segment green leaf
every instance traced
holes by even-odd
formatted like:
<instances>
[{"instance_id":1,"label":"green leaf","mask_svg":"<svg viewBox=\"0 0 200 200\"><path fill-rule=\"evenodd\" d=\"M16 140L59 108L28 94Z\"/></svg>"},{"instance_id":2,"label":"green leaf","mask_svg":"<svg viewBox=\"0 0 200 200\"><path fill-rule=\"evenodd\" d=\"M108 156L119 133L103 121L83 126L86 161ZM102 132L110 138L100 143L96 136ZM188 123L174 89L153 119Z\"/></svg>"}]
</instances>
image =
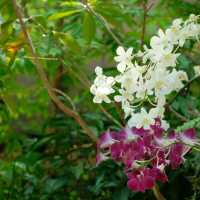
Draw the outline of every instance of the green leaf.
<instances>
[{"instance_id":1,"label":"green leaf","mask_svg":"<svg viewBox=\"0 0 200 200\"><path fill-rule=\"evenodd\" d=\"M96 30L96 26L94 18L90 13L86 12L84 16L83 25L83 33L84 37L88 43L90 43L94 37L95 35Z\"/></svg>"},{"instance_id":2,"label":"green leaf","mask_svg":"<svg viewBox=\"0 0 200 200\"><path fill-rule=\"evenodd\" d=\"M83 9L79 9L77 10L71 10L69 11L56 13L48 17L50 18L47 19L51 20L55 20L65 17L73 15L78 13L82 11L83 11Z\"/></svg>"}]
</instances>

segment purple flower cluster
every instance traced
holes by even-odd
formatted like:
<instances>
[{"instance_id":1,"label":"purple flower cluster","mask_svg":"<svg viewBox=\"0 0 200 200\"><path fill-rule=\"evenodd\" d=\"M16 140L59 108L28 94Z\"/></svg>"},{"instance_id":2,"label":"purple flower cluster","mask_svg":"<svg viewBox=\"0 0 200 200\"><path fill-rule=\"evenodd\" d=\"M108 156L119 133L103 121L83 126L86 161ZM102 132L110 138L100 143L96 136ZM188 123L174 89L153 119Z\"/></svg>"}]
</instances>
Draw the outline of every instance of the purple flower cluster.
<instances>
[{"instance_id":1,"label":"purple flower cluster","mask_svg":"<svg viewBox=\"0 0 200 200\"><path fill-rule=\"evenodd\" d=\"M154 186L156 181L166 182L168 179L164 169L169 166L173 169L175 169L184 162L184 156L193 146L199 145L197 141L196 135L194 129L189 129L185 131L180 133L176 133L173 131L169 133L165 133L161 125L160 119L156 119L154 124L150 126L150 129L146 130L142 128L139 129L135 128L126 128L121 130L117 132L108 131L101 135L97 145L97 164L100 164L101 162L110 158L118 162L123 163L124 167L124 171L128 177L128 181L127 185L131 190L144 192L145 190L150 189Z\"/></svg>"}]
</instances>

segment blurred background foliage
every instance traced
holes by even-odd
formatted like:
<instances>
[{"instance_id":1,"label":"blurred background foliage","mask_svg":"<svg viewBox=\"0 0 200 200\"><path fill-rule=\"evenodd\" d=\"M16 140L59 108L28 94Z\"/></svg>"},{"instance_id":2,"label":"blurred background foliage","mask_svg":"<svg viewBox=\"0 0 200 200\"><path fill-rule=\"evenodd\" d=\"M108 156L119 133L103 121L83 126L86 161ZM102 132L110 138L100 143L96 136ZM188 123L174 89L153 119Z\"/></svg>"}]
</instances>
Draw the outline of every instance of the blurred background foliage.
<instances>
[{"instance_id":1,"label":"blurred background foliage","mask_svg":"<svg viewBox=\"0 0 200 200\"><path fill-rule=\"evenodd\" d=\"M144 200L154 199L152 191L141 193L130 192L126 187L126 178L123 174L122 167L108 160L96 168L95 161L95 146L91 140L74 120L59 110L51 100L36 71L36 67L14 11L12 1L0 0L0 7L0 199L5 200L119 200L137 199ZM174 18L186 18L190 13L200 14L200 0L98 0L78 1L48 0L19 0L18 2L24 15L23 20L31 36L39 58L42 63L52 87L57 89L58 98L66 105L80 114L97 137L108 128L116 130L120 127L110 119L110 114L115 120L123 122L121 111L118 106L105 104L103 108L93 104L89 89L90 84L94 77L94 67L98 65L103 66L107 74L115 74L115 65L113 58L117 46L121 44L125 47L133 46L136 52L144 43L148 44L151 36L155 34L158 28L165 28L169 26ZM169 182L164 185L159 185L162 192L167 199L174 200L200 200L200 153L192 152L187 158L184 165L176 171L169 171ZM187 122L182 128L194 126L199 130L200 126L200 81L196 80L176 98L172 105L174 109L186 118ZM179 67L187 72L191 79L194 75L193 65L200 65L200 43L188 42L182 50L182 55L179 59ZM184 123L172 112L167 112L167 118L174 129Z\"/></svg>"}]
</instances>

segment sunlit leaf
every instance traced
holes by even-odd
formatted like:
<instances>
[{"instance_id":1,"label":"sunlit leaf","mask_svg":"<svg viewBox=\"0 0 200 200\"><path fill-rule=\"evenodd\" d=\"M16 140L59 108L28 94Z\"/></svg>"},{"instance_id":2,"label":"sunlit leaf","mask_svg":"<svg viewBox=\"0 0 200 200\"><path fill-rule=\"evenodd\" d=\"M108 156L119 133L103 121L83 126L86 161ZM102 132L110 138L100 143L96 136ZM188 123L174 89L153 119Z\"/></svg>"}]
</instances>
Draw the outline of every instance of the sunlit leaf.
<instances>
[{"instance_id":1,"label":"sunlit leaf","mask_svg":"<svg viewBox=\"0 0 200 200\"><path fill-rule=\"evenodd\" d=\"M55 20L70 16L81 12L82 10L83 12L83 9L79 9L77 10L72 10L63 12L59 12L54 14L48 17L50 18L47 19L51 20Z\"/></svg>"},{"instance_id":2,"label":"sunlit leaf","mask_svg":"<svg viewBox=\"0 0 200 200\"><path fill-rule=\"evenodd\" d=\"M83 7L83 4L81 2L73 1L67 1L65 2L64 2L60 5L64 6L77 7Z\"/></svg>"}]
</instances>

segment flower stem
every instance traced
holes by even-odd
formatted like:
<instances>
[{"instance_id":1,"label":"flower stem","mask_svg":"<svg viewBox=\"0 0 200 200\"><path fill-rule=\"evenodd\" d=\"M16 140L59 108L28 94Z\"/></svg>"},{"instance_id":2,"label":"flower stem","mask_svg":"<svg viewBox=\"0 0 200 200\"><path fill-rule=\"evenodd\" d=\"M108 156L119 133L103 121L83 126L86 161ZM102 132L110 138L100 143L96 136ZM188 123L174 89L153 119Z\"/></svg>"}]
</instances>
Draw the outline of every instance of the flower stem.
<instances>
[{"instance_id":1,"label":"flower stem","mask_svg":"<svg viewBox=\"0 0 200 200\"><path fill-rule=\"evenodd\" d=\"M160 191L158 186L156 185L155 185L152 190L153 190L154 196L155 196L157 200L166 200L166 199L162 194Z\"/></svg>"}]
</instances>

